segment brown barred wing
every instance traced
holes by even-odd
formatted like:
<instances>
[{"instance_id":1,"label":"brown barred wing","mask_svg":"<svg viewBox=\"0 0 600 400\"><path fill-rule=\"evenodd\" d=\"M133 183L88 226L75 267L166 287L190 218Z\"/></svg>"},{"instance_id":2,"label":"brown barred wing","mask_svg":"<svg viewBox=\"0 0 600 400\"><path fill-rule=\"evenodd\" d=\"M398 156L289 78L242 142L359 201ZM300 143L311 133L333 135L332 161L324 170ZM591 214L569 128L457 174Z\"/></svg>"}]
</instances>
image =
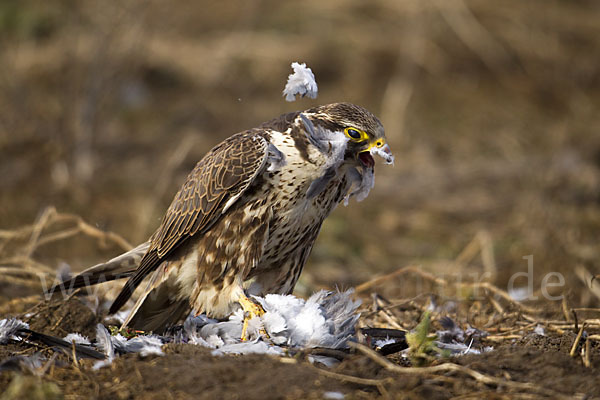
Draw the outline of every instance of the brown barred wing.
<instances>
[{"instance_id":1,"label":"brown barred wing","mask_svg":"<svg viewBox=\"0 0 600 400\"><path fill-rule=\"evenodd\" d=\"M269 142L262 136L254 131L246 131L230 137L211 150L194 168L172 202L158 229L151 238L150 248L141 260L139 268L127 282L111 306L109 312L113 313L119 310L131 296L133 292L146 276L155 270L170 253L192 236L204 234L245 191L265 168L269 152Z\"/></svg>"}]
</instances>

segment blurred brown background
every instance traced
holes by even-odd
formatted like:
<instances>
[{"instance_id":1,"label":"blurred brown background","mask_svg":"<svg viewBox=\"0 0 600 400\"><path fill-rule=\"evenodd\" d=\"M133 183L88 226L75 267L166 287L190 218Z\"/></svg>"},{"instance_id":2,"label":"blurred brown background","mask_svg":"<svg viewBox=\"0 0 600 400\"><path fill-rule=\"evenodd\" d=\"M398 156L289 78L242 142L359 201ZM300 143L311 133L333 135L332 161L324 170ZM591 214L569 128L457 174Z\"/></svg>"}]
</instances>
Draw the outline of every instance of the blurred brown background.
<instances>
[{"instance_id":1,"label":"blurred brown background","mask_svg":"<svg viewBox=\"0 0 600 400\"><path fill-rule=\"evenodd\" d=\"M493 281L504 289L512 273L527 270L525 256L534 255L536 291L546 272L557 271L565 275L567 294L580 305L595 302L573 272L576 265L584 265L594 273L600 273L600 3L593 1L376 0L292 1L52 1L2 0L0 8L0 229L8 230L32 223L46 206L80 215L92 225L119 233L133 244L148 238L188 172L209 148L225 137L289 111L335 101L348 101L363 105L382 118L397 161L394 167L378 165L376 185L366 202L338 208L325 224L299 288L307 291L323 285L347 287L408 264L418 264L439 275L476 274L492 269ZM35 256L54 266L67 261L75 271L119 252L109 246L100 255L84 243L66 242L40 249ZM281 94L292 61L306 62L317 76L319 99L285 103ZM485 248L481 256L462 250L474 239Z\"/></svg>"}]
</instances>

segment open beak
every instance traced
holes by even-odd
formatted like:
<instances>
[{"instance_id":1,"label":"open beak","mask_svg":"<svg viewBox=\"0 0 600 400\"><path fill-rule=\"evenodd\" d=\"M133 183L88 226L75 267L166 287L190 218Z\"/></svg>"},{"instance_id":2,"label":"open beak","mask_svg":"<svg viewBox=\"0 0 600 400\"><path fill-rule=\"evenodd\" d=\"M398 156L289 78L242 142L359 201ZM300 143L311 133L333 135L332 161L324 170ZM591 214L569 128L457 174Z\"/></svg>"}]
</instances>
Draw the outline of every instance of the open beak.
<instances>
[{"instance_id":1,"label":"open beak","mask_svg":"<svg viewBox=\"0 0 600 400\"><path fill-rule=\"evenodd\" d=\"M363 151L358 154L358 158L362 165L369 168L373 168L375 163L373 156L377 155L385 160L386 164L394 164L394 157L388 144L385 143L379 146L375 144L371 145L368 149Z\"/></svg>"},{"instance_id":2,"label":"open beak","mask_svg":"<svg viewBox=\"0 0 600 400\"><path fill-rule=\"evenodd\" d=\"M374 159L371 154L370 150L366 150L359 153L358 154L358 159L363 166L369 168L373 168L375 163Z\"/></svg>"}]
</instances>

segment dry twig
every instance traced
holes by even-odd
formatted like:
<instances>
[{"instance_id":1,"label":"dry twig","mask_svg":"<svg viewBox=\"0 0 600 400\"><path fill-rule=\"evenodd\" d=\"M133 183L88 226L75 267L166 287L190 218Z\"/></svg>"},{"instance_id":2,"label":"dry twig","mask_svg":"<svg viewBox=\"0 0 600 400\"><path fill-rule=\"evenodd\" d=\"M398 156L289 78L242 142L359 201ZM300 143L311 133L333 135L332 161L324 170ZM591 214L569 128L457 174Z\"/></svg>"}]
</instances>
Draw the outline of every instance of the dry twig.
<instances>
[{"instance_id":1,"label":"dry twig","mask_svg":"<svg viewBox=\"0 0 600 400\"><path fill-rule=\"evenodd\" d=\"M411 265L399 269L391 273L370 280L360 285L355 288L355 292L358 293L364 292L372 287L407 273L413 273L433 282L439 285L445 286L448 283L444 279L436 277L429 273L422 270L420 266L415 266Z\"/></svg>"},{"instance_id":2,"label":"dry twig","mask_svg":"<svg viewBox=\"0 0 600 400\"><path fill-rule=\"evenodd\" d=\"M469 376L479 382L487 385L502 386L522 391L529 391L546 395L556 399L574 399L570 396L565 396L556 392L531 383L516 382L490 376L460 365L451 363L446 363L428 367L404 367L394 364L371 349L361 344L349 342L349 345L362 353L386 369L397 373L408 374L418 374L435 375L441 372L458 372Z\"/></svg>"},{"instance_id":3,"label":"dry twig","mask_svg":"<svg viewBox=\"0 0 600 400\"><path fill-rule=\"evenodd\" d=\"M400 268L393 272L370 280L356 287L356 293L364 292L373 287L405 274L410 273L414 274L424 279L432 282L440 286L445 287L449 285L449 281L422 270L420 266L415 266L411 265ZM474 282L470 283L456 282L457 290L466 289L477 290L484 289L500 297L509 303L517 307L524 312L535 314L543 311L532 307L527 306L512 298L509 293L499 288L488 282Z\"/></svg>"},{"instance_id":4,"label":"dry twig","mask_svg":"<svg viewBox=\"0 0 600 400\"><path fill-rule=\"evenodd\" d=\"M569 353L571 357L574 357L576 353L576 350L581 340L584 330L585 324L586 326L586 321L584 321L581 325L578 333L575 339L571 349L570 353Z\"/></svg>"}]
</instances>

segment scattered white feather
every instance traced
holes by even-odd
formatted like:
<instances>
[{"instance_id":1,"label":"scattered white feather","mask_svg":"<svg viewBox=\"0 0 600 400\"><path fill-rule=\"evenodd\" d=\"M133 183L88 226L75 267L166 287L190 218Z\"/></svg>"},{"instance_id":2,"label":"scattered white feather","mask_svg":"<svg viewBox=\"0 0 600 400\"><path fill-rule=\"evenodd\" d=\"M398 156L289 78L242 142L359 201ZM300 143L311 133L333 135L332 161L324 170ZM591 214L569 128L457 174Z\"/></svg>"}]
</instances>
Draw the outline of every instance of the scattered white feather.
<instances>
[{"instance_id":1,"label":"scattered white feather","mask_svg":"<svg viewBox=\"0 0 600 400\"><path fill-rule=\"evenodd\" d=\"M118 355L124 353L138 353L143 357L150 355L163 355L162 344L169 342L197 344L214 350L212 354L247 354L254 353L284 355L287 348L323 347L336 349L348 347L347 342L354 336L356 323L359 317L357 310L361 302L353 300L351 290L344 292L319 291L306 300L290 295L279 295L271 294L264 297L255 297L265 310L265 314L249 320L247 333L250 340L244 342L240 340L244 318L244 314L241 309L233 313L227 321L220 322L202 315L187 317L182 331L171 337L166 337L151 335L128 339L119 334L112 337L104 325L98 324L96 328L96 339L93 345L105 355L106 359L96 362L92 368L97 369L109 366ZM28 328L27 324L15 319L0 320L0 343L5 343L12 338L17 338L18 329ZM63 340L80 344L89 345L90 341L85 337L77 333L70 333ZM314 359L326 365L333 365L336 360L325 357ZM264 332L268 334L269 338L264 337Z\"/></svg>"},{"instance_id":2,"label":"scattered white feather","mask_svg":"<svg viewBox=\"0 0 600 400\"><path fill-rule=\"evenodd\" d=\"M217 321L209 318L204 315L200 315L196 317L191 316L185 320L184 325L183 333L178 341L184 342L211 348L216 348L218 344L222 345L223 343L221 339L216 335L209 335L206 339L200 335L199 330L205 325L209 323L216 323ZM218 337L218 341L214 340Z\"/></svg>"},{"instance_id":3,"label":"scattered white feather","mask_svg":"<svg viewBox=\"0 0 600 400\"><path fill-rule=\"evenodd\" d=\"M292 330L289 340L290 343L297 343L304 347L317 347L323 338L330 333L323 314L319 311L319 305L314 302L311 297L299 313L294 316L290 316L290 327Z\"/></svg>"},{"instance_id":4,"label":"scattered white feather","mask_svg":"<svg viewBox=\"0 0 600 400\"><path fill-rule=\"evenodd\" d=\"M62 339L70 343L75 342L75 344L90 345L91 343L88 338L78 333L70 333Z\"/></svg>"},{"instance_id":5,"label":"scattered white feather","mask_svg":"<svg viewBox=\"0 0 600 400\"><path fill-rule=\"evenodd\" d=\"M345 397L344 393L338 392L333 391L323 392L323 397L324 399L335 400L343 400Z\"/></svg>"},{"instance_id":6,"label":"scattered white feather","mask_svg":"<svg viewBox=\"0 0 600 400\"><path fill-rule=\"evenodd\" d=\"M391 344L395 344L397 340L388 338L384 340L376 340L374 344L378 348L384 347L386 345Z\"/></svg>"},{"instance_id":7,"label":"scattered white feather","mask_svg":"<svg viewBox=\"0 0 600 400\"><path fill-rule=\"evenodd\" d=\"M375 179L374 172L374 168L362 166L362 173L358 172L358 170L354 168L350 170L347 176L350 180L352 187L356 187L355 189L351 189L344 199L344 205L347 206L350 197L355 197L358 202L362 201L368 197L370 190L374 187Z\"/></svg>"},{"instance_id":8,"label":"scattered white feather","mask_svg":"<svg viewBox=\"0 0 600 400\"><path fill-rule=\"evenodd\" d=\"M284 351L281 347L275 346L270 345L265 342L261 341L255 341L251 342L244 342L238 343L228 344L216 349L211 352L212 355L237 354L262 354L283 355Z\"/></svg>"},{"instance_id":9,"label":"scattered white feather","mask_svg":"<svg viewBox=\"0 0 600 400\"><path fill-rule=\"evenodd\" d=\"M332 368L335 367L340 364L340 361L335 358L326 356L318 355L309 355L308 357L308 361L313 364L318 363L323 365L328 368Z\"/></svg>"},{"instance_id":10,"label":"scattered white feather","mask_svg":"<svg viewBox=\"0 0 600 400\"><path fill-rule=\"evenodd\" d=\"M0 320L0 344L6 344L10 340L20 340L16 335L20 329L28 329L29 325L21 320L14 318L4 319Z\"/></svg>"},{"instance_id":11,"label":"scattered white feather","mask_svg":"<svg viewBox=\"0 0 600 400\"><path fill-rule=\"evenodd\" d=\"M391 152L389 145L387 145L387 144L380 148L378 147L372 147L369 153L373 156L379 156L379 157L383 158L387 165L388 164L394 164L394 157L392 153Z\"/></svg>"},{"instance_id":12,"label":"scattered white feather","mask_svg":"<svg viewBox=\"0 0 600 400\"><path fill-rule=\"evenodd\" d=\"M96 333L96 346L99 350L103 352L108 359L114 359L115 355L115 348L109 332L102 324L97 324Z\"/></svg>"},{"instance_id":13,"label":"scattered white feather","mask_svg":"<svg viewBox=\"0 0 600 400\"><path fill-rule=\"evenodd\" d=\"M146 357L150 355L156 355L160 356L164 355L162 350L163 340L158 336L152 335L135 337L129 340L120 334L111 336L107 329L102 324L98 324L96 334L96 347L106 355L106 359L99 361L94 364L93 369L98 369L110 365L116 357L116 353L139 353L141 357Z\"/></svg>"},{"instance_id":14,"label":"scattered white feather","mask_svg":"<svg viewBox=\"0 0 600 400\"><path fill-rule=\"evenodd\" d=\"M352 300L352 291L337 293L322 291L313 294L307 301L291 295L281 295L269 294L263 298L254 297L266 311L263 316L249 320L247 334L250 341L240 342L244 314L242 310L235 311L227 321L220 322L201 316L190 316L185 322L181 341L201 345L215 350L212 354L223 354L227 353L242 354L253 353L284 354L284 346L290 348L323 347L332 348L345 348L349 339L354 335L354 328L359 316L356 311L361 302ZM266 340L261 333L264 329L270 337Z\"/></svg>"},{"instance_id":15,"label":"scattered white feather","mask_svg":"<svg viewBox=\"0 0 600 400\"><path fill-rule=\"evenodd\" d=\"M150 355L163 355L162 349L163 341L159 336L153 335L138 336L130 339L128 339L120 334L118 334L110 337L111 342L114 349L115 353L138 353L143 357Z\"/></svg>"},{"instance_id":16,"label":"scattered white feather","mask_svg":"<svg viewBox=\"0 0 600 400\"><path fill-rule=\"evenodd\" d=\"M126 352L125 349L126 344L128 339L119 333L115 335L110 337L111 341L116 352Z\"/></svg>"},{"instance_id":17,"label":"scattered white feather","mask_svg":"<svg viewBox=\"0 0 600 400\"><path fill-rule=\"evenodd\" d=\"M152 335L148 336L139 336L126 341L124 344L123 351L128 352L139 353L141 357L146 357L152 355L163 356L164 352L162 351L162 347L163 343L160 337Z\"/></svg>"},{"instance_id":18,"label":"scattered white feather","mask_svg":"<svg viewBox=\"0 0 600 400\"><path fill-rule=\"evenodd\" d=\"M285 154L280 151L277 147L270 143L269 144L267 150L267 165L268 163L267 171L271 172L276 171L280 169L287 164Z\"/></svg>"},{"instance_id":19,"label":"scattered white feather","mask_svg":"<svg viewBox=\"0 0 600 400\"><path fill-rule=\"evenodd\" d=\"M520 287L518 288L513 288L509 289L508 293L511 298L516 301L523 301L528 299L531 295L531 289L528 287Z\"/></svg>"},{"instance_id":20,"label":"scattered white feather","mask_svg":"<svg viewBox=\"0 0 600 400\"><path fill-rule=\"evenodd\" d=\"M490 351L494 348L473 348L474 343L478 343L483 338L489 334L486 332L469 326L464 330L450 318L446 316L440 319L441 325L447 329L436 331L436 336L440 339L435 342L437 347L441 349L449 350L453 356L457 356L467 354L480 354L483 352Z\"/></svg>"},{"instance_id":21,"label":"scattered white feather","mask_svg":"<svg viewBox=\"0 0 600 400\"><path fill-rule=\"evenodd\" d=\"M221 347L225 345L224 341L217 335L210 335L206 340L208 347L215 348Z\"/></svg>"},{"instance_id":22,"label":"scattered white feather","mask_svg":"<svg viewBox=\"0 0 600 400\"><path fill-rule=\"evenodd\" d=\"M451 355L461 355L469 353L469 346L463 343L456 342L452 343L446 343L438 341L435 341L436 346L440 349L449 350ZM475 350L472 351L478 354L479 352Z\"/></svg>"},{"instance_id":23,"label":"scattered white feather","mask_svg":"<svg viewBox=\"0 0 600 400\"><path fill-rule=\"evenodd\" d=\"M270 312L272 313L267 313L262 317L263 324L266 330L271 333L270 340L276 345L284 345L288 340L284 332L287 330L287 324L285 318L280 314Z\"/></svg>"},{"instance_id":24,"label":"scattered white feather","mask_svg":"<svg viewBox=\"0 0 600 400\"><path fill-rule=\"evenodd\" d=\"M209 323L204 325L199 331L200 336L206 340L208 338L214 335L218 337L223 341L224 345L238 343L242 333L243 317L243 310L238 310L231 315L228 321ZM259 332L253 332L250 326L248 331L250 338L257 335ZM216 339L212 339L212 343L216 343Z\"/></svg>"},{"instance_id":25,"label":"scattered white feather","mask_svg":"<svg viewBox=\"0 0 600 400\"><path fill-rule=\"evenodd\" d=\"M104 360L97 361L93 364L92 369L93 370L97 370L102 368L107 367L111 365L113 360L111 359L106 359Z\"/></svg>"},{"instance_id":26,"label":"scattered white feather","mask_svg":"<svg viewBox=\"0 0 600 400\"><path fill-rule=\"evenodd\" d=\"M481 350L475 349L470 347L472 346L461 343L445 343L436 341L436 346L441 349L450 350L451 354L455 356L459 355L472 354L481 354Z\"/></svg>"},{"instance_id":27,"label":"scattered white feather","mask_svg":"<svg viewBox=\"0 0 600 400\"><path fill-rule=\"evenodd\" d=\"M534 329L534 333L541 336L545 336L545 330L543 326L538 324Z\"/></svg>"},{"instance_id":28,"label":"scattered white feather","mask_svg":"<svg viewBox=\"0 0 600 400\"><path fill-rule=\"evenodd\" d=\"M279 341L286 337L285 344L290 347L297 347L301 348L312 347L343 348L347 347L347 340L354 335L354 328L359 316L356 311L361 302L352 300L352 290L344 292L333 293L325 291L320 291L314 294L306 301L290 295L280 295L270 294L262 298L257 298L267 313L261 318L268 334ZM265 323L265 320L270 322L276 319L270 313L276 314L285 321L286 329L281 331L282 323L281 319L275 324ZM270 331L273 327L277 331Z\"/></svg>"},{"instance_id":29,"label":"scattered white feather","mask_svg":"<svg viewBox=\"0 0 600 400\"><path fill-rule=\"evenodd\" d=\"M287 82L283 92L286 101L291 102L296 100L296 95L300 95L302 97L307 96L313 99L317 97L318 89L314 74L310 68L306 67L305 63L292 62L291 67L293 68L294 72L288 76Z\"/></svg>"},{"instance_id":30,"label":"scattered white feather","mask_svg":"<svg viewBox=\"0 0 600 400\"><path fill-rule=\"evenodd\" d=\"M93 368L95 370L111 365L115 357L115 350L111 336L107 329L101 324L97 324L96 333L96 347L105 354L106 358L105 360L98 361L94 363Z\"/></svg>"}]
</instances>

